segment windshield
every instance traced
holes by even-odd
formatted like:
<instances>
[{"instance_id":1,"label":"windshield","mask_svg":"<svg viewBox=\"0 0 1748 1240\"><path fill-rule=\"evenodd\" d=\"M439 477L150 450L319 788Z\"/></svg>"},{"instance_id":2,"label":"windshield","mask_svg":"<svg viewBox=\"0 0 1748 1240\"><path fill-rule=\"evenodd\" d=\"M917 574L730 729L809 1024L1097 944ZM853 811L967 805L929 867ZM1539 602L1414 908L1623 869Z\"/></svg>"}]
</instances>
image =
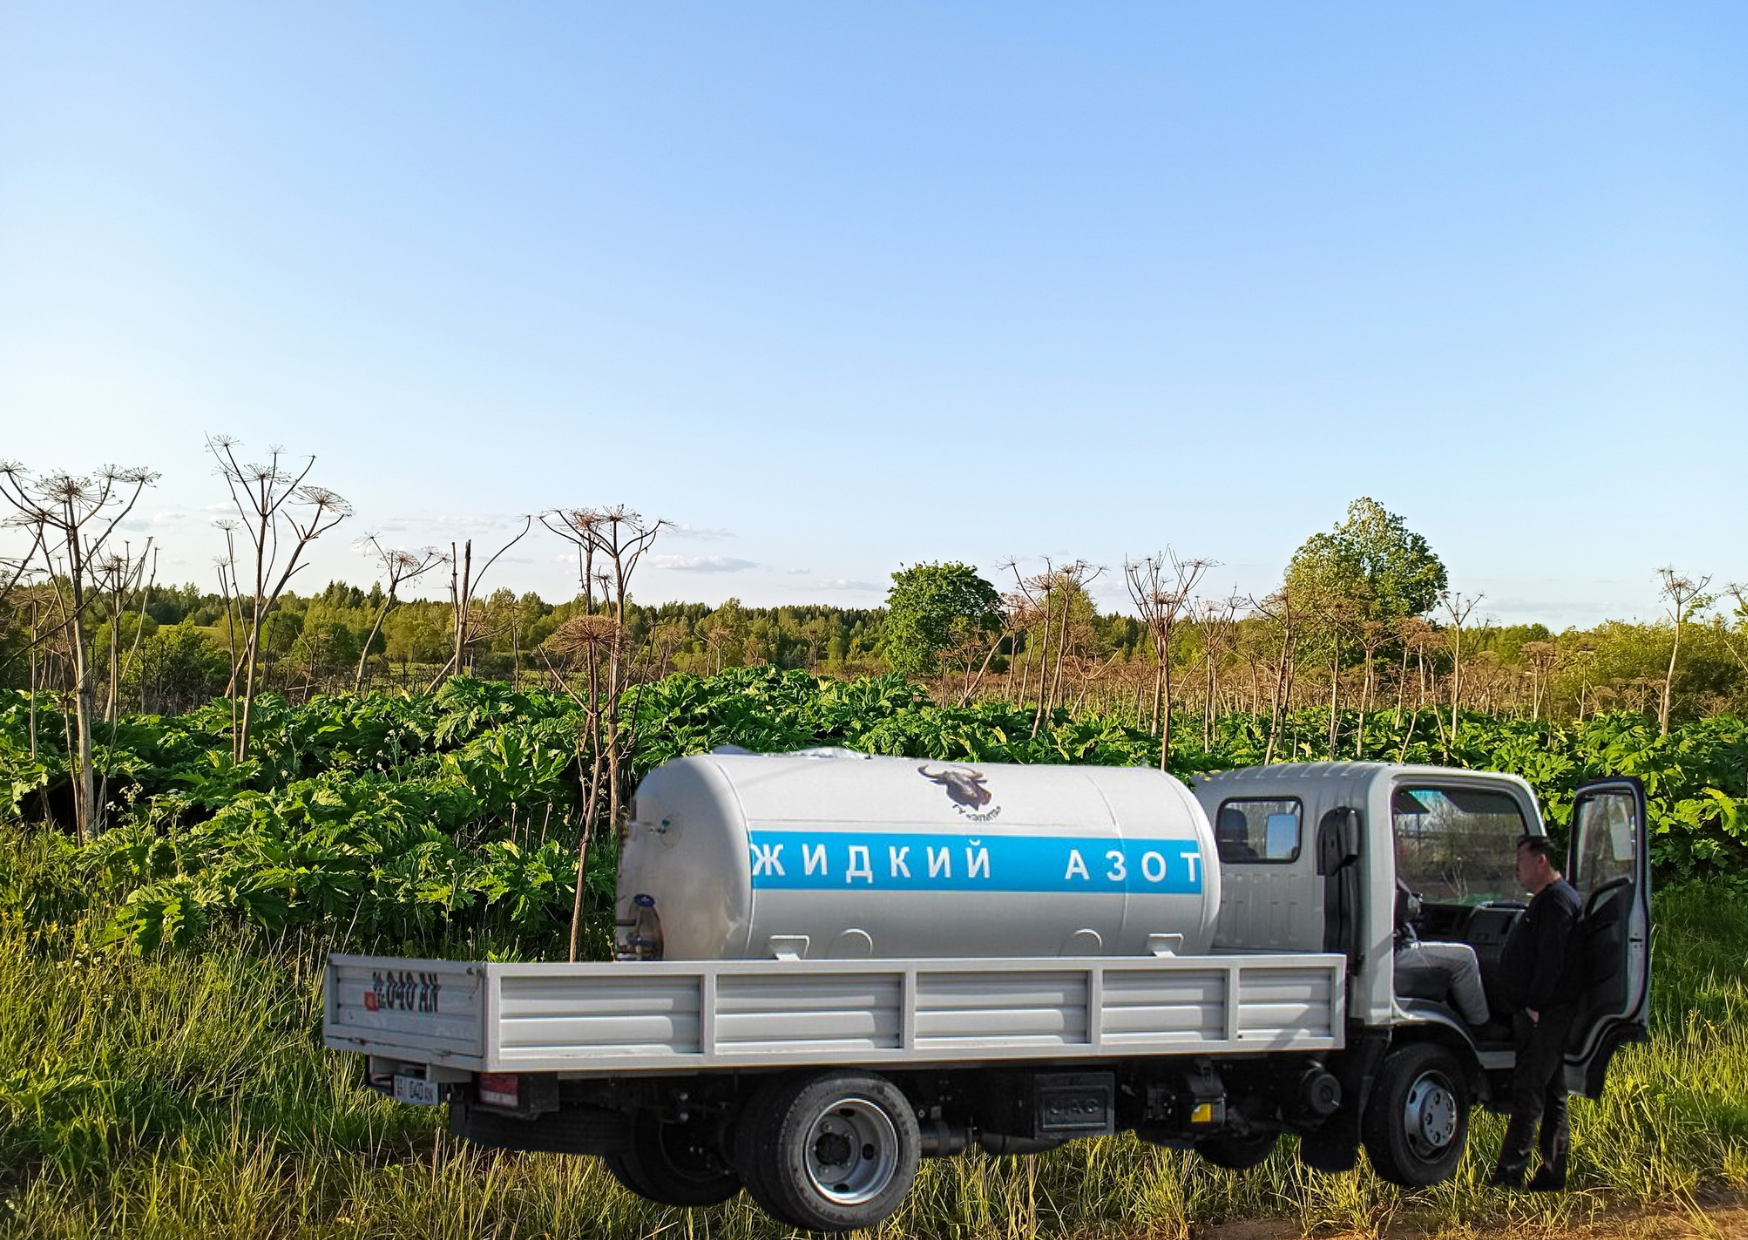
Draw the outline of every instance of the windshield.
<instances>
[{"instance_id":1,"label":"windshield","mask_svg":"<svg viewBox=\"0 0 1748 1240\"><path fill-rule=\"evenodd\" d=\"M1515 799L1506 793L1457 787L1407 786L1396 789L1392 807L1398 878L1427 901L1443 903L1480 904L1489 900L1522 899L1515 877L1516 842L1528 829Z\"/></svg>"}]
</instances>

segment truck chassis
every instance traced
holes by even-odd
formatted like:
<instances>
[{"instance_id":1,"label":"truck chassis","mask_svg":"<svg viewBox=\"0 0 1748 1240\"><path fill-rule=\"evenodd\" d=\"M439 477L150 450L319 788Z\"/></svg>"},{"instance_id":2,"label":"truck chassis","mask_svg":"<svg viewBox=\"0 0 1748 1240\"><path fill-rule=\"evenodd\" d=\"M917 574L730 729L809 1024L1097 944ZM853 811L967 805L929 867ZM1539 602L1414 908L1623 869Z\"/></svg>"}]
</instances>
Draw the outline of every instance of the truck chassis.
<instances>
[{"instance_id":1,"label":"truck chassis","mask_svg":"<svg viewBox=\"0 0 1748 1240\"><path fill-rule=\"evenodd\" d=\"M1159 1143L1193 1146L1221 1165L1248 1167L1267 1155L1284 1129L1313 1130L1340 1106L1342 1085L1323 1065L1344 1049L1346 960L1338 954L1230 954L1185 957L627 962L608 964L476 963L334 955L328 968L324 1041L331 1048L368 1055L370 1085L406 1101L449 1104L453 1129L476 1142L505 1148L599 1155L624 1185L646 1198L678 1206L711 1205L747 1188L766 1211L797 1227L828 1232L872 1225L898 1207L921 1157L953 1155L973 1144L998 1155L1041 1152L1066 1140L1130 1130Z\"/></svg>"}]
</instances>

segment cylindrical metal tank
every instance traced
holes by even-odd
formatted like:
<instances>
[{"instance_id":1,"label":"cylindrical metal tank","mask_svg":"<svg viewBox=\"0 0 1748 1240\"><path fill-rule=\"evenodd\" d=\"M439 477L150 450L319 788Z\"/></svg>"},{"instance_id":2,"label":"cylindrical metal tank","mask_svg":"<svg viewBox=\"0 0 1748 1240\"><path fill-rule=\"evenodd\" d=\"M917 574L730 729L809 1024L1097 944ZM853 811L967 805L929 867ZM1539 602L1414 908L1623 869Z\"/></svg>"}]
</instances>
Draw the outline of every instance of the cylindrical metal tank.
<instances>
[{"instance_id":1,"label":"cylindrical metal tank","mask_svg":"<svg viewBox=\"0 0 1748 1240\"><path fill-rule=\"evenodd\" d=\"M1185 785L1152 769L934 762L824 749L780 755L717 753L676 759L651 772L639 786L617 878L620 954L693 961L796 955L807 958L1190 954L1207 950L1220 902L1220 867L1206 814Z\"/></svg>"}]
</instances>

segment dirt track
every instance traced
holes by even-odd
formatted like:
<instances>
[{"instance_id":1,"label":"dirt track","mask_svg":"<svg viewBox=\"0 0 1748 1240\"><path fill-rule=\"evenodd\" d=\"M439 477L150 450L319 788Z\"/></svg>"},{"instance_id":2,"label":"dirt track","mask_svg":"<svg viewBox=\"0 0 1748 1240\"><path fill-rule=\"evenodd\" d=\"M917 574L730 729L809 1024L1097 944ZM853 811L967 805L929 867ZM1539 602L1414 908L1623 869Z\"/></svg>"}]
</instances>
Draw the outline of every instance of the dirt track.
<instances>
[{"instance_id":1,"label":"dirt track","mask_svg":"<svg viewBox=\"0 0 1748 1240\"><path fill-rule=\"evenodd\" d=\"M1409 1222L1397 1223L1378 1235L1377 1240L1619 1240L1748 1240L1748 1206L1738 1204L1613 1216L1574 1227L1551 1230L1539 1224L1521 1224L1497 1229L1429 1228ZM1222 1224L1192 1231L1192 1240L1304 1240L1306 1234L1288 1220L1256 1220ZM1310 1234L1316 1240L1373 1240L1372 1233L1319 1231Z\"/></svg>"}]
</instances>

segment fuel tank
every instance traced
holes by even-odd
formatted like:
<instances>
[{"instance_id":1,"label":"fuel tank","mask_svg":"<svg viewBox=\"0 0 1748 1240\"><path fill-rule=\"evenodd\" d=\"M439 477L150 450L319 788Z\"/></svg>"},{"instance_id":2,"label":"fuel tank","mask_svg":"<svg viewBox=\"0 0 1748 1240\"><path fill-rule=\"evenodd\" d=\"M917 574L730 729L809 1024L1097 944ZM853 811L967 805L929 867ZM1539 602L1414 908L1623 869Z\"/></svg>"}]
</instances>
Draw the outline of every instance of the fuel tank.
<instances>
[{"instance_id":1,"label":"fuel tank","mask_svg":"<svg viewBox=\"0 0 1748 1240\"><path fill-rule=\"evenodd\" d=\"M618 944L621 957L684 960L767 958L902 958L1199 954L1209 947L1220 903L1220 867L1206 814L1185 785L1152 769L944 762L872 756L841 749L815 749L777 756L721 752L675 759L648 774L637 790L618 874Z\"/></svg>"}]
</instances>

